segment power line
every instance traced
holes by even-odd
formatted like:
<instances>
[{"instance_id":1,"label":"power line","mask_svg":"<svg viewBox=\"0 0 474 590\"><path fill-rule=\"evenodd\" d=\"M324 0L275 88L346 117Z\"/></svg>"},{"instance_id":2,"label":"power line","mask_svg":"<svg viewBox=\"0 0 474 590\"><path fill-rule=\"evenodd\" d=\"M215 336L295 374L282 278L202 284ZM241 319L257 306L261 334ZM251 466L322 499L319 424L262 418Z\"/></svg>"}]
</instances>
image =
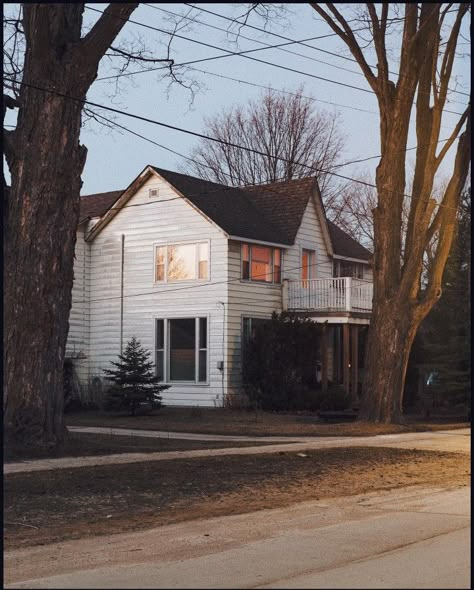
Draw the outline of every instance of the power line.
<instances>
[{"instance_id":1,"label":"power line","mask_svg":"<svg viewBox=\"0 0 474 590\"><path fill-rule=\"evenodd\" d=\"M198 10L238 24L273 36L287 41L291 41L294 39L263 29L264 28L254 26L247 23L242 23L239 21L230 17L217 13L208 9L201 8L189 3L183 3L187 6ZM359 64L355 58L345 56L307 44L306 42L302 41L297 43L308 48L331 55L338 58L353 62ZM448 88L451 92L470 97L471 94ZM388 71L391 75L399 76L399 73ZM365 28L355 30L352 32L356 32L359 30L364 30ZM376 67L374 65L368 64L372 68ZM464 104L457 101L451 101L460 104ZM352 72L362 75L360 72ZM456 10L447 12L457 12ZM151 6L148 3L147 6ZM338 35L335 32L334 35ZM350 20L346 22L351 22Z\"/></svg>"},{"instance_id":2,"label":"power line","mask_svg":"<svg viewBox=\"0 0 474 590\"><path fill-rule=\"evenodd\" d=\"M171 36L189 41L196 44L226 52L227 56L238 56L293 73L302 75L333 84L344 87L375 95L374 90L359 87L354 85L334 80L288 67L281 64L277 64L247 55L249 53L253 53L273 48L277 48L301 42L299 41L292 41L272 46L258 48L239 52L235 52L187 37L130 19L110 14L108 16L163 33ZM123 76L149 72L198 63L198 59L196 61L153 68L101 78L100 80L122 77ZM208 61L225 57L221 55L199 60L199 62ZM457 112L444 109L443 112L462 116L462 113ZM103 14L107 13L86 5L87 9ZM316 37L305 40L313 40L329 36L334 36L334 34L324 36ZM397 100L402 101L399 97Z\"/></svg>"},{"instance_id":3,"label":"power line","mask_svg":"<svg viewBox=\"0 0 474 590\"><path fill-rule=\"evenodd\" d=\"M270 44L264 42L241 34L242 33L235 33L226 29L199 20L195 17L184 15L161 8L152 4L144 3L147 7L178 17L179 17L216 30L253 42L266 46L270 48ZM281 47L277 47L280 51L306 59L315 62L324 64L334 68L346 71L360 76L365 76L362 72L353 70L332 64L301 53L295 52ZM205 11L217 16L221 16L209 11ZM193 5L187 4L188 7Z\"/></svg>"},{"instance_id":4,"label":"power line","mask_svg":"<svg viewBox=\"0 0 474 590\"><path fill-rule=\"evenodd\" d=\"M222 281L208 281L196 284L197 285L188 285L159 292L155 291L151 291L131 294L127 295L123 295L123 298L129 298L147 295L166 294L174 292L218 285L230 284L235 282L239 282L243 280L239 272L239 276L235 278ZM304 267L316 267L324 265L327 266L331 264L326 261L324 262L315 263L308 265L302 265L285 269L285 272L300 270ZM88 303L106 301L118 299L121 299L122 295L96 299L90 299ZM269 272L255 275L253 277L266 277L274 274L274 270ZM265 281L257 281L257 284L265 285L268 284L276 284L274 283L268 283Z\"/></svg>"},{"instance_id":5,"label":"power line","mask_svg":"<svg viewBox=\"0 0 474 590\"><path fill-rule=\"evenodd\" d=\"M47 89L23 82L19 80L18 84L34 89L56 95L66 99L111 111L132 118L150 123L197 137L253 153L261 156L268 157L305 168L315 172L332 175L343 179L374 188L378 187L373 184L337 173L298 162L294 162L286 158L267 154L258 150L239 145L231 142L220 140L214 137L168 124L145 117L89 101L85 99L81 99L74 97L52 90ZM388 192L408 198L417 198L417 197L388 189L382 189ZM436 203L435 206L439 207L443 207L458 210L455 208ZM11 80L10 78L4 76L4 79Z\"/></svg>"}]
</instances>

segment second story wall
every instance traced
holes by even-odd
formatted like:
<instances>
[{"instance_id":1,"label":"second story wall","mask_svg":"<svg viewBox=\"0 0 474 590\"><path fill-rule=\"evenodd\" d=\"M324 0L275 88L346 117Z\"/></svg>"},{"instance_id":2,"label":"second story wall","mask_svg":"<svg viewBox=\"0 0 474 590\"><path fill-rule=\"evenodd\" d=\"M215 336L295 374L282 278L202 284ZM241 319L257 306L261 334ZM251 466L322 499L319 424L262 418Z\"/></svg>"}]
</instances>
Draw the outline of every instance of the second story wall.
<instances>
[{"instance_id":1,"label":"second story wall","mask_svg":"<svg viewBox=\"0 0 474 590\"><path fill-rule=\"evenodd\" d=\"M321 225L313 199L310 198L303 216L301 224L296 236L295 244L286 250L284 257L283 268L283 278L300 280L301 276L302 256L302 250L307 249L315 251L315 262L313 278L327 278L332 276L332 260L328 254L326 244L324 240Z\"/></svg>"}]
</instances>

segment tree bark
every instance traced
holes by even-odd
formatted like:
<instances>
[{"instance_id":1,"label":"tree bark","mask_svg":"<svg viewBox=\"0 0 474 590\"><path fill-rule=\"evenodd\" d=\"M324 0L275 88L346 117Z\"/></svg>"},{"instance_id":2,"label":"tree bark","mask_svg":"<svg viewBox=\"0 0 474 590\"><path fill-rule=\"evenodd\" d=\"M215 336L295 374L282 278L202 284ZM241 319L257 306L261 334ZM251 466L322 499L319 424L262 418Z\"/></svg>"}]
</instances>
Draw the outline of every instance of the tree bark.
<instances>
[{"instance_id":1,"label":"tree bark","mask_svg":"<svg viewBox=\"0 0 474 590\"><path fill-rule=\"evenodd\" d=\"M36 445L52 445L62 441L66 433L63 415L63 369L72 296L74 252L79 215L81 178L87 151L79 142L83 104L34 87L44 88L83 100L96 75L102 53L82 44L81 34L83 3L65 4L32 4L24 6L24 25L26 45L24 72L20 94L18 122L6 155L12 179L8 202L8 224L5 230L4 381L4 428L18 443ZM100 25L101 40L114 38L124 23L110 18L99 21L86 38L90 42ZM115 4L112 8L118 13L131 13L137 5Z\"/></svg>"},{"instance_id":2,"label":"tree bark","mask_svg":"<svg viewBox=\"0 0 474 590\"><path fill-rule=\"evenodd\" d=\"M374 422L388 423L399 422L402 417L402 409L403 391L407 365L412 343L421 319L414 317L413 309L406 303L400 302L395 299L384 302L380 301L374 304L369 330L365 364L363 391L360 404L359 419Z\"/></svg>"}]
</instances>

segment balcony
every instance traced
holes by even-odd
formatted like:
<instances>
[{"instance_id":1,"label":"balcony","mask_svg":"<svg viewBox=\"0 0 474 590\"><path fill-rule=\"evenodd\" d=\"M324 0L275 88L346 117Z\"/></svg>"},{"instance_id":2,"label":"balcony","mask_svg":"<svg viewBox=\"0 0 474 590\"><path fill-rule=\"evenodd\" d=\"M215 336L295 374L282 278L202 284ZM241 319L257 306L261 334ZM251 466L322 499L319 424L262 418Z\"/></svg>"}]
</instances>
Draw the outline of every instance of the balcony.
<instances>
[{"instance_id":1,"label":"balcony","mask_svg":"<svg viewBox=\"0 0 474 590\"><path fill-rule=\"evenodd\" d=\"M345 314L359 313L366 314L372 312L373 282L349 277L316 279L306 280L283 280L283 309L290 311L311 311L325 313L341 312Z\"/></svg>"}]
</instances>

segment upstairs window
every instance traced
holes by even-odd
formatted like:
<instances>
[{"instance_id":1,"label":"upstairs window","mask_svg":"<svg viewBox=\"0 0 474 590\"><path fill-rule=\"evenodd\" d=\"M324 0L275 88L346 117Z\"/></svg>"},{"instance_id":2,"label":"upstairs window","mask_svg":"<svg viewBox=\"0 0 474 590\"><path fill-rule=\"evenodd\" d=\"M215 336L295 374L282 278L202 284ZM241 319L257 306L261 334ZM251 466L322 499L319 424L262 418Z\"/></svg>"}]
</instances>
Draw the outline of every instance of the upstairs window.
<instances>
[{"instance_id":1,"label":"upstairs window","mask_svg":"<svg viewBox=\"0 0 474 590\"><path fill-rule=\"evenodd\" d=\"M159 246L155 247L155 282L171 282L189 280L207 280L209 277L209 242L203 242L201 243L195 243L175 244Z\"/></svg>"},{"instance_id":2,"label":"upstairs window","mask_svg":"<svg viewBox=\"0 0 474 590\"><path fill-rule=\"evenodd\" d=\"M334 260L334 277L351 277L360 279L364 279L364 265L360 263L351 262L342 260Z\"/></svg>"},{"instance_id":3,"label":"upstairs window","mask_svg":"<svg viewBox=\"0 0 474 590\"><path fill-rule=\"evenodd\" d=\"M301 277L302 280L307 280L315 278L316 274L315 269L315 252L311 250L303 249L302 252Z\"/></svg>"},{"instance_id":4,"label":"upstairs window","mask_svg":"<svg viewBox=\"0 0 474 590\"><path fill-rule=\"evenodd\" d=\"M246 244L242 244L241 252L242 260L242 279L258 282L279 284L281 281L281 249L277 248Z\"/></svg>"}]
</instances>

